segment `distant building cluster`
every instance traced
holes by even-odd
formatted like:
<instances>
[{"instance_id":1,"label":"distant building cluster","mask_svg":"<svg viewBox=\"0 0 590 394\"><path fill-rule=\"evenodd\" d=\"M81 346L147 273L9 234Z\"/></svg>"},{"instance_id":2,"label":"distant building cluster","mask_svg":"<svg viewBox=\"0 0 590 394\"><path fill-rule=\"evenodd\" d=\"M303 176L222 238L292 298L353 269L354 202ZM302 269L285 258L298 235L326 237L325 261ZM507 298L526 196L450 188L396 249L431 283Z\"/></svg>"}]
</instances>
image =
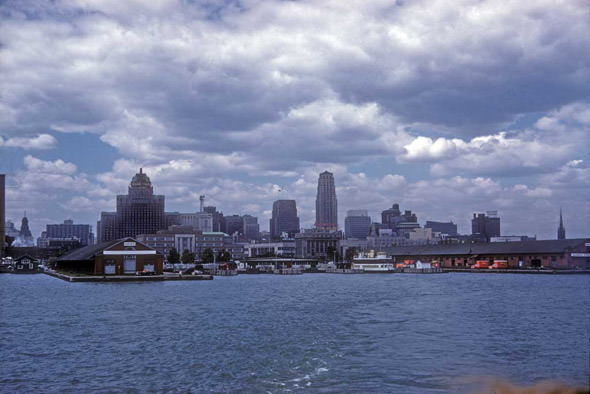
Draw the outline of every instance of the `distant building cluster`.
<instances>
[{"instance_id":1,"label":"distant building cluster","mask_svg":"<svg viewBox=\"0 0 590 394\"><path fill-rule=\"evenodd\" d=\"M315 223L312 229L301 229L296 200L281 199L273 202L268 232L261 232L257 217L250 215L225 215L214 206L205 206L205 195L200 195L198 212L165 212L165 196L155 194L150 178L141 169L132 178L126 195L117 195L115 211L101 212L96 227L96 243L103 244L131 238L160 253L165 258L175 252L193 261L199 261L212 254L214 258L228 252L232 259L264 257L288 257L323 260L349 260L353 254L368 251L381 252L423 246L518 242L535 240L535 236L501 235L501 220L496 211L474 213L471 222L471 234L459 235L456 224L451 221L427 221L422 227L415 212L402 210L397 202L381 212L380 221L373 221L366 209L348 209L341 232L338 222L338 205L334 175L326 170L319 174L315 204ZM55 255L71 250L96 244L91 224L76 224L69 219L57 224L48 224L36 242L37 247ZM18 229L5 215L5 176L0 174L0 254L8 247L33 247L35 243L29 227L26 212ZM565 229L560 209L557 239L565 241Z\"/></svg>"}]
</instances>

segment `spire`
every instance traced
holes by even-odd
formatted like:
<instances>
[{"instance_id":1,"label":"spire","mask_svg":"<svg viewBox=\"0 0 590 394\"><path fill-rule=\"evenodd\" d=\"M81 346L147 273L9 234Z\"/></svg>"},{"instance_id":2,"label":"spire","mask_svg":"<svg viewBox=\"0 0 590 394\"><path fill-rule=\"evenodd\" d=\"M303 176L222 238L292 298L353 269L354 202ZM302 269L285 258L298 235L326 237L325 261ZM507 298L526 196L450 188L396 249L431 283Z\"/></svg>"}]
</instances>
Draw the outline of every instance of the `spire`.
<instances>
[{"instance_id":1,"label":"spire","mask_svg":"<svg viewBox=\"0 0 590 394\"><path fill-rule=\"evenodd\" d=\"M141 167L139 173L142 174L142 169Z\"/></svg>"},{"instance_id":2,"label":"spire","mask_svg":"<svg viewBox=\"0 0 590 394\"><path fill-rule=\"evenodd\" d=\"M560 222L559 227L557 233L557 238L558 240L562 240L566 239L566 234L563 222L562 209L560 206Z\"/></svg>"},{"instance_id":3,"label":"spire","mask_svg":"<svg viewBox=\"0 0 590 394\"><path fill-rule=\"evenodd\" d=\"M564 227L563 226L562 210L561 206L560 208L560 228Z\"/></svg>"}]
</instances>

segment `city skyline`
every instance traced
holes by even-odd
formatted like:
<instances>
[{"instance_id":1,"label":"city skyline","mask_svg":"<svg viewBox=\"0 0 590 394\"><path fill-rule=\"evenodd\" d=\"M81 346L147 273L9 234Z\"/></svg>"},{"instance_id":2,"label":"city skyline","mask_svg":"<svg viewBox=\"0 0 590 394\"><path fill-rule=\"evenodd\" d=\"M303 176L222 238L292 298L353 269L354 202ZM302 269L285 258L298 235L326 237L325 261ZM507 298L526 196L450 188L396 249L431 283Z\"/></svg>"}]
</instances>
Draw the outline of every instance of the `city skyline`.
<instances>
[{"instance_id":1,"label":"city skyline","mask_svg":"<svg viewBox=\"0 0 590 394\"><path fill-rule=\"evenodd\" d=\"M128 187L128 195L117 195L117 212L101 211L99 216L95 231L99 240L104 237L101 223L106 219L109 227L108 234L112 233L107 239L121 239L121 234L115 236L119 213L119 206L122 200L126 200L130 198L155 199L159 200L159 208L163 217L163 222L159 225L155 222L151 224L144 223L141 225L156 226L152 230L159 226L163 231L170 225L179 225L184 220L192 226L201 227L203 223L195 222L193 216L200 215L208 215L206 221L213 221L213 211L222 216L225 224L231 230L225 232L231 234L239 232L247 235L247 239L257 239L260 231L265 231L270 234L270 239L278 237L273 231L273 217L279 213L279 206L286 203L285 208L294 219L289 218L288 222L295 220L302 233L306 230L318 230L322 232L339 231L346 232L348 239L349 227L348 220L354 217L366 217L369 221L362 225L366 227L367 235L372 224L382 225L386 228L396 228L392 221L402 219L408 222L414 222L411 227L445 227L444 233L452 234L481 235L489 242L490 237L500 237L500 218L497 211L488 211L484 213L474 213L471 222L471 231L461 233L456 231L457 225L452 222L446 223L427 220L423 221L418 220L416 213L409 210L401 211L398 203L394 203L392 208L387 208L381 211L381 220L372 221L366 209L347 210L343 227L335 226L318 225L318 217L333 216L337 207L334 177L327 170L319 174L316 198L316 207L323 204L326 211L320 215L316 214L316 219L314 226L308 227L300 226L295 200L274 200L268 231L259 227L258 217L247 214L232 214L225 216L217 211L215 206L204 206L206 195L199 195L199 210L193 213L165 212L165 195L153 195L154 189L148 175L140 168L138 173L134 175ZM560 206L559 213L559 226L557 232L557 239L565 239L565 229L563 219L563 210ZM22 237L23 231L28 233L32 243L35 234L31 235L28 218L25 210L22 220L22 225L20 231ZM248 236L250 230L246 230L247 225L256 227L250 229L258 235ZM137 207L138 211L130 216L136 216L146 208ZM73 220L69 217L63 223L73 225ZM131 233L144 234L151 231L139 230ZM489 230L485 230L488 225L487 221L495 222ZM501 236L513 236L517 235L503 232ZM6 222L14 225L14 221L7 218ZM5 174L0 174L0 180L4 181ZM47 227L59 225L47 223ZM520 234L519 236L529 236L532 234ZM532 239L538 238L536 232ZM214 223L205 224L206 228ZM85 224L92 230L92 225ZM45 230L40 230L40 237ZM292 228L293 223L286 226ZM149 220L147 215L143 220ZM129 223L130 228L135 226Z\"/></svg>"},{"instance_id":2,"label":"city skyline","mask_svg":"<svg viewBox=\"0 0 590 394\"><path fill-rule=\"evenodd\" d=\"M567 6L546 2L465 2L396 2L393 6L380 3L251 2L242 8L229 3L210 8L171 1L114 6L108 2L55 2L50 8L33 1L4 2L0 7L3 17L0 51L3 95L0 120L0 173L7 173L7 218L19 224L22 211L27 210L31 229L36 236L49 223L59 223L68 218L95 226L98 212L111 209L137 168L143 167L167 202L167 211L198 212L200 194L225 213L257 216L262 230L267 230L275 199L296 199L302 227L314 227L317 175L325 170L335 174L339 224L342 229L347 209L367 209L373 219L394 202L416 213L421 221L453 221L461 234L469 232L471 214L496 209L502 218L502 233L537 235L539 239L555 239L561 205L568 238L587 236L590 219L590 162L587 142L590 120L590 63L586 40L587 23L584 3L572 2Z\"/></svg>"}]
</instances>

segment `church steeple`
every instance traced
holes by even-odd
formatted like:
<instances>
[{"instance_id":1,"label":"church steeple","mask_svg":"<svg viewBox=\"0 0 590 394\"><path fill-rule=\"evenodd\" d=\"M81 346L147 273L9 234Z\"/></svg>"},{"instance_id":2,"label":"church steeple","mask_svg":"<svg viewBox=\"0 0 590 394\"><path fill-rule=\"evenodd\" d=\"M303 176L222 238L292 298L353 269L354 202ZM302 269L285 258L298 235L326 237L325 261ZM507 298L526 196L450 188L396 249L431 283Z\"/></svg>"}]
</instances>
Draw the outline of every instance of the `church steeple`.
<instances>
[{"instance_id":1,"label":"church steeple","mask_svg":"<svg viewBox=\"0 0 590 394\"><path fill-rule=\"evenodd\" d=\"M563 223L562 210L560 206L560 222L559 227L557 233L557 239L560 240L564 240L566 237L565 229Z\"/></svg>"}]
</instances>

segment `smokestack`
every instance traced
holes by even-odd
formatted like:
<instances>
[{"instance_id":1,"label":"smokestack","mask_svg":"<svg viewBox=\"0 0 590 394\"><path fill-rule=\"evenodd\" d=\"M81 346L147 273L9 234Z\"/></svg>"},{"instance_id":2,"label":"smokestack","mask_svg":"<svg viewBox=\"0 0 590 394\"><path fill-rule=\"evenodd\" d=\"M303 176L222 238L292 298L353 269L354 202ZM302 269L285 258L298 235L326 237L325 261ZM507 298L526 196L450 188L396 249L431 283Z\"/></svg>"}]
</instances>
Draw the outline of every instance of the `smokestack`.
<instances>
[{"instance_id":1,"label":"smokestack","mask_svg":"<svg viewBox=\"0 0 590 394\"><path fill-rule=\"evenodd\" d=\"M204 208L205 195L200 195L199 199L200 201L200 212L203 212Z\"/></svg>"}]
</instances>

